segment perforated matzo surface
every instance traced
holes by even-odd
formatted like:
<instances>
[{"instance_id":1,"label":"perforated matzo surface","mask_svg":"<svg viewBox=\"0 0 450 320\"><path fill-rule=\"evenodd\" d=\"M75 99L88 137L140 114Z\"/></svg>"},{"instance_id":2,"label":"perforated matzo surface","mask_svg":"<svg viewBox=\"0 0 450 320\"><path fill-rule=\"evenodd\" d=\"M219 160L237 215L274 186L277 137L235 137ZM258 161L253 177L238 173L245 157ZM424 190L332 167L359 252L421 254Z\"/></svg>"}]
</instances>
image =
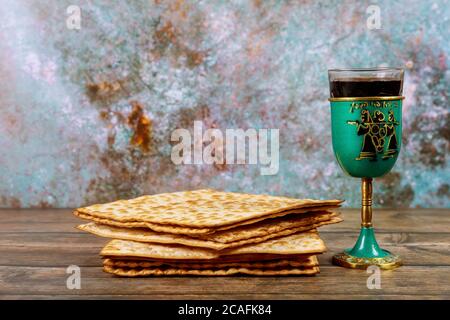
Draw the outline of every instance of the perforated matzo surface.
<instances>
[{"instance_id":1,"label":"perforated matzo surface","mask_svg":"<svg viewBox=\"0 0 450 320\"><path fill-rule=\"evenodd\" d=\"M288 210L318 206L337 206L342 202L338 200L326 200L296 199L264 195L252 195L248 194L224 192L207 189L200 190L161 194L149 196L144 196L128 200L121 200L110 203L94 205L77 209L77 213L95 218L108 219L121 222L143 222L195 228L215 228L275 214Z\"/></svg>"},{"instance_id":2,"label":"perforated matzo surface","mask_svg":"<svg viewBox=\"0 0 450 320\"><path fill-rule=\"evenodd\" d=\"M138 257L168 260L172 259L181 260L197 260L218 258L224 256L258 254L297 255L311 253L320 253L325 251L325 245L318 235L316 231L309 231L271 240L256 244L241 247L221 252L191 247L136 242L124 240L112 240L104 247L100 254L109 257L118 257L122 256L131 257Z\"/></svg>"},{"instance_id":3,"label":"perforated matzo surface","mask_svg":"<svg viewBox=\"0 0 450 320\"><path fill-rule=\"evenodd\" d=\"M80 230L86 231L100 236L117 239L144 242L168 244L178 244L187 246L207 248L217 250L221 250L229 248L237 247L253 243L259 243L270 239L316 228L322 225L340 222L342 220L337 217L330 217L331 213L327 215L320 216L315 219L310 219L301 223L290 224L291 228L282 228L279 230L270 230L270 232L255 232L253 236L247 232L249 238L227 243L222 243L201 238L194 238L172 234L165 234L154 232L148 229L135 229L115 227L93 223L90 223L78 226Z\"/></svg>"}]
</instances>

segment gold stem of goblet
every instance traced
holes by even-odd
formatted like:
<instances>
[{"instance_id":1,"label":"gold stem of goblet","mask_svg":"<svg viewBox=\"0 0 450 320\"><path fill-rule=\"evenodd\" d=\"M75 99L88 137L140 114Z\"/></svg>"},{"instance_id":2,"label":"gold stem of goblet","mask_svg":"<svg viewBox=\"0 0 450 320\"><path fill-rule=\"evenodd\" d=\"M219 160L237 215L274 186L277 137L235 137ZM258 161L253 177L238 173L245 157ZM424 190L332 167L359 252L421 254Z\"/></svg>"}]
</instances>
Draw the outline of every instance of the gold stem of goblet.
<instances>
[{"instance_id":1,"label":"gold stem of goblet","mask_svg":"<svg viewBox=\"0 0 450 320\"><path fill-rule=\"evenodd\" d=\"M355 246L333 256L333 264L348 268L363 269L367 269L368 266L375 265L382 269L387 270L395 269L403 264L400 258L386 250L381 249L376 241L374 231L372 227L372 178L362 178L361 190L362 192L362 207L361 211L362 225L358 239Z\"/></svg>"},{"instance_id":2,"label":"gold stem of goblet","mask_svg":"<svg viewBox=\"0 0 450 320\"><path fill-rule=\"evenodd\" d=\"M362 204L361 211L362 227L372 227L372 178L362 178L361 190L362 194Z\"/></svg>"}]
</instances>

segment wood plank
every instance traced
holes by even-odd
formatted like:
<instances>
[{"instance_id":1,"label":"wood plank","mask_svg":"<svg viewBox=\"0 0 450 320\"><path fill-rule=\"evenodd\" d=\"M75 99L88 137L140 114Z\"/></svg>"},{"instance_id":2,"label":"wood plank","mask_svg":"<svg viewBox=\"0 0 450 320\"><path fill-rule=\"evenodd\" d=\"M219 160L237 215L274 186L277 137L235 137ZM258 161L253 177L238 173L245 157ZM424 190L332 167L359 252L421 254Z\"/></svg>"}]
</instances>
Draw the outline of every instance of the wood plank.
<instances>
[{"instance_id":1,"label":"wood plank","mask_svg":"<svg viewBox=\"0 0 450 320\"><path fill-rule=\"evenodd\" d=\"M382 290L368 290L366 284L368 274L362 270L351 270L332 266L330 261L333 254L354 244L359 230L359 210L343 209L344 222L336 225L326 226L319 231L328 247L328 252L320 256L321 274L314 277L236 277L218 278L186 277L144 278L132 279L115 277L102 272L99 252L108 239L101 238L73 229L81 221L72 215L70 209L42 209L24 210L6 209L0 211L0 299L25 298L48 299L84 298L190 299L393 299L450 299L450 227L450 210L421 209L405 210L375 210L375 222L378 241L385 248L402 256L406 265L394 271L382 271ZM65 272L67 266L73 264L82 267L82 290L68 290L64 284L68 276Z\"/></svg>"},{"instance_id":2,"label":"wood plank","mask_svg":"<svg viewBox=\"0 0 450 320\"><path fill-rule=\"evenodd\" d=\"M0 233L0 265L7 266L13 265L22 266L67 266L71 264L76 264L80 266L100 266L99 252L109 239L99 237L85 233L79 232L77 233ZM379 233L378 238L379 243L386 249L402 256L406 265L441 265L450 266L450 233L434 233L430 234L418 233ZM357 234L351 234L339 232L320 232L321 236L324 240L328 248L327 252L319 257L321 265L330 265L332 255L354 244Z\"/></svg>"},{"instance_id":3,"label":"wood plank","mask_svg":"<svg viewBox=\"0 0 450 320\"><path fill-rule=\"evenodd\" d=\"M0 232L76 232L75 226L85 221L73 216L72 209L0 209ZM450 210L446 209L374 209L374 223L377 232L426 232L435 233L450 232ZM342 231L357 232L360 225L359 209L341 209L344 220L344 222L337 224L322 227L323 232L332 231Z\"/></svg>"},{"instance_id":4,"label":"wood plank","mask_svg":"<svg viewBox=\"0 0 450 320\"><path fill-rule=\"evenodd\" d=\"M381 233L377 235L377 240L383 248L401 256L405 265L412 266L426 266L443 265L450 266L450 233L432 233L428 234L422 233ZM329 250L319 257L319 262L323 265L330 265L332 256L346 248L352 247L356 243L357 234L339 233L331 233L319 232Z\"/></svg>"},{"instance_id":5,"label":"wood plank","mask_svg":"<svg viewBox=\"0 0 450 320\"><path fill-rule=\"evenodd\" d=\"M411 267L407 266L393 271L383 271L381 275L381 289L368 290L366 282L369 275L364 270L351 270L335 267L322 267L320 275L312 277L213 277L204 278L200 277L128 278L115 277L102 272L100 268L90 267L81 268L81 290L70 290L66 288L66 280L68 276L63 268L29 267L0 267L0 295L64 295L130 295L163 296L168 299L182 299L188 296L202 298L220 297L231 299L246 297L248 299L257 299L264 296L276 299L298 298L307 296L314 297L318 295L333 297L337 295L341 297L365 296L370 298L382 299L386 296L412 296L416 295L425 296L434 296L438 298L445 298L450 296L450 280L448 276L450 267Z\"/></svg>"},{"instance_id":6,"label":"wood plank","mask_svg":"<svg viewBox=\"0 0 450 320\"><path fill-rule=\"evenodd\" d=\"M444 209L400 209L396 210L386 209L374 209L373 218L373 222L377 233L386 232L411 232L436 233L450 232L450 210ZM341 211L344 222L319 228L321 232L336 231L358 232L360 227L361 221L359 209L342 209Z\"/></svg>"},{"instance_id":7,"label":"wood plank","mask_svg":"<svg viewBox=\"0 0 450 320\"><path fill-rule=\"evenodd\" d=\"M75 227L83 221L73 215L71 209L0 209L0 233L3 232L76 232Z\"/></svg>"},{"instance_id":8,"label":"wood plank","mask_svg":"<svg viewBox=\"0 0 450 320\"><path fill-rule=\"evenodd\" d=\"M66 267L73 264L80 266L101 266L100 252L103 247L110 239L102 238L81 232L73 233L0 233L0 265L23 266L57 266Z\"/></svg>"}]
</instances>

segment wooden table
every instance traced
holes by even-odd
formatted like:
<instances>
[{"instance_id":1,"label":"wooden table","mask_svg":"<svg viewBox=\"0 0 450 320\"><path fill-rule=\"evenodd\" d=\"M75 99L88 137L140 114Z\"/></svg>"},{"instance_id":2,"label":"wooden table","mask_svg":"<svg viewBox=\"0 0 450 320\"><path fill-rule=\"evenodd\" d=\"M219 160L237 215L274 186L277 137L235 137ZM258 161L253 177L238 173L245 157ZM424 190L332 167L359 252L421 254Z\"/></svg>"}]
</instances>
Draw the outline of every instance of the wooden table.
<instances>
[{"instance_id":1,"label":"wooden table","mask_svg":"<svg viewBox=\"0 0 450 320\"><path fill-rule=\"evenodd\" d=\"M419 299L450 299L450 209L374 210L374 221L379 241L385 248L402 256L406 265L394 271L381 271L381 289L367 289L367 280L370 275L363 270L352 270L333 266L330 262L332 254L352 245L358 233L359 215L358 210L343 210L344 222L320 228L320 233L328 247L328 252L320 256L320 274L313 277L216 277L212 278L196 277L118 278L102 272L99 251L108 240L78 231L74 227L81 221L72 215L70 209L38 209L24 210L2 209L0 213L0 299L14 299L125 298L168 299ZM68 289L66 285L67 275L66 270L69 265L78 265L81 269L81 289Z\"/></svg>"}]
</instances>

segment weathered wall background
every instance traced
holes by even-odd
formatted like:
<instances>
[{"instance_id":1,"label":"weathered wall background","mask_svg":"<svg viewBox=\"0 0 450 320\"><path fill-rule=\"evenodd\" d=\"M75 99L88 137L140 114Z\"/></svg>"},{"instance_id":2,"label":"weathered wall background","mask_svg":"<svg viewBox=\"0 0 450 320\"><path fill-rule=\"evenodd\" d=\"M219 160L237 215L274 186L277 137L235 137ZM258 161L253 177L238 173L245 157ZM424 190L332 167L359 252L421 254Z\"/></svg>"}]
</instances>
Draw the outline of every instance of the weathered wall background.
<instances>
[{"instance_id":1,"label":"weathered wall background","mask_svg":"<svg viewBox=\"0 0 450 320\"><path fill-rule=\"evenodd\" d=\"M334 158L331 146L327 75L328 67L380 66L402 66L406 68L403 149L393 172L375 183L377 206L450 207L450 174L448 157L450 134L449 95L450 1L374 1L108 1L104 0L76 1L3 0L0 9L0 207L70 207L144 194L209 186L226 190L281 194L303 197L345 197L348 206L359 206L359 182L343 175ZM206 127L231 128L280 128L280 170L277 176L261 176L257 166L174 166L170 159L170 132L178 127L191 128L194 120L202 120ZM66 28L66 8L73 3L82 9L81 31ZM381 7L381 30L368 30L366 9L371 3Z\"/></svg>"}]
</instances>

